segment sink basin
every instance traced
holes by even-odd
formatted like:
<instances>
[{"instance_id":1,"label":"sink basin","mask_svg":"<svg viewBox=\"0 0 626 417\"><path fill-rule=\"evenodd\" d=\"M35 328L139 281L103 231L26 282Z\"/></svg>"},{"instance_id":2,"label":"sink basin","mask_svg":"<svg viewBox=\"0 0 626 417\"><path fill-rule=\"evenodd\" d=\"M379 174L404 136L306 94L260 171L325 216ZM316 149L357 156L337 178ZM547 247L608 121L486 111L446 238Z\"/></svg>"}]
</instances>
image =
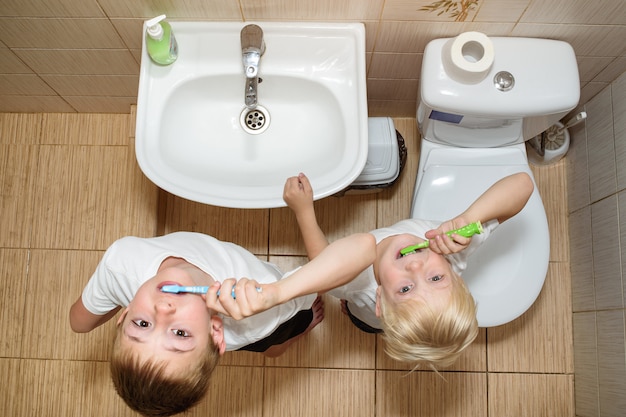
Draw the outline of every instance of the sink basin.
<instances>
[{"instance_id":1,"label":"sink basin","mask_svg":"<svg viewBox=\"0 0 626 417\"><path fill-rule=\"evenodd\" d=\"M142 54L136 125L136 154L139 165L146 176L162 189L184 198L202 203L233 208L265 208L285 206L282 196L285 180L303 171L312 182L316 200L343 190L357 178L365 166L368 146L364 27L361 23L256 22L263 30L266 49L259 66L258 107L251 111L244 106L244 77L239 33L248 22L170 22L178 42L179 58L170 66L161 66L151 61L144 46Z\"/></svg>"}]
</instances>

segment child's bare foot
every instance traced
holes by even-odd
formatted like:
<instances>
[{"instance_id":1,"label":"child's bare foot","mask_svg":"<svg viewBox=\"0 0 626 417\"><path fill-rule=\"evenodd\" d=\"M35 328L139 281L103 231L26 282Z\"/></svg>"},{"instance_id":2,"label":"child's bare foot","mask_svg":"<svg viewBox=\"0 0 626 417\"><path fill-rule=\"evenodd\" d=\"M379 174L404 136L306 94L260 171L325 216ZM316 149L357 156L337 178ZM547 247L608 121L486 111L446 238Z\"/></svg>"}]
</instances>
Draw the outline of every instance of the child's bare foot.
<instances>
[{"instance_id":1,"label":"child's bare foot","mask_svg":"<svg viewBox=\"0 0 626 417\"><path fill-rule=\"evenodd\" d=\"M321 297L319 295L315 300L311 308L312 309L313 317L309 325L305 330L305 331L279 345L275 345L267 349L263 354L268 357L277 357L283 354L290 345L294 343L294 342L308 333L324 319L324 303Z\"/></svg>"},{"instance_id":2,"label":"child's bare foot","mask_svg":"<svg viewBox=\"0 0 626 417\"><path fill-rule=\"evenodd\" d=\"M343 299L340 300L341 310L343 314L348 315L347 300Z\"/></svg>"},{"instance_id":3,"label":"child's bare foot","mask_svg":"<svg viewBox=\"0 0 626 417\"><path fill-rule=\"evenodd\" d=\"M305 331L301 335L308 333L310 331L316 326L323 321L324 317L324 303L321 297L319 295L315 300L312 306L313 318L311 322Z\"/></svg>"}]
</instances>

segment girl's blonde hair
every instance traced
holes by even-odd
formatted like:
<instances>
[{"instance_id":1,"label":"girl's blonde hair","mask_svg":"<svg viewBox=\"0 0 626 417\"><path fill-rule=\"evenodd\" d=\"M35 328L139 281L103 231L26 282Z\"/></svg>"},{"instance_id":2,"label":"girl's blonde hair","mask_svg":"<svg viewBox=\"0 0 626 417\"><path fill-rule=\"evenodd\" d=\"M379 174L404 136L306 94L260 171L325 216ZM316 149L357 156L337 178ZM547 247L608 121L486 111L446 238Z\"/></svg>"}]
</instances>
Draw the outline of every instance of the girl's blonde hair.
<instances>
[{"instance_id":1,"label":"girl's blonde hair","mask_svg":"<svg viewBox=\"0 0 626 417\"><path fill-rule=\"evenodd\" d=\"M450 297L446 306L441 311L433 309L426 301L420 301L413 299L398 303L392 303L387 300L383 291L380 299L381 309L381 320L383 327L386 353L395 360L412 363L415 369L425 367L435 370L452 365L458 358L464 349L471 344L478 334L478 325L476 317L476 305L474 300L460 276L453 274Z\"/></svg>"}]
</instances>

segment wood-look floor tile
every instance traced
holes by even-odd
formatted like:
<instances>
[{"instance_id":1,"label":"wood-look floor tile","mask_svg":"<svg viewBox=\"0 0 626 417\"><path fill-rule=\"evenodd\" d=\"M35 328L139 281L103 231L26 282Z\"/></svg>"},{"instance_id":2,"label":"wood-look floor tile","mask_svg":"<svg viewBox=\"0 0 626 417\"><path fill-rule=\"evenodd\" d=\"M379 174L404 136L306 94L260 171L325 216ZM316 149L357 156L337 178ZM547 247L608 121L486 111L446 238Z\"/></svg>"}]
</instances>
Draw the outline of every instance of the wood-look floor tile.
<instances>
[{"instance_id":1,"label":"wood-look floor tile","mask_svg":"<svg viewBox=\"0 0 626 417\"><path fill-rule=\"evenodd\" d=\"M569 256L568 203L567 196L566 173L566 163L564 159L552 165L538 167L531 164L532 171L546 212L548 223L550 238L550 261L555 262L569 262Z\"/></svg>"},{"instance_id":2,"label":"wood-look floor tile","mask_svg":"<svg viewBox=\"0 0 626 417\"><path fill-rule=\"evenodd\" d=\"M24 333L23 316L25 309L25 300L27 296L26 287L29 255L27 249L8 249L0 248L0 298L2 302L0 306L0 334L3 335L0 342L0 357L11 357L16 358L20 357L21 349L25 336L32 337L31 333Z\"/></svg>"},{"instance_id":3,"label":"wood-look floor tile","mask_svg":"<svg viewBox=\"0 0 626 417\"><path fill-rule=\"evenodd\" d=\"M39 144L40 142L42 127L42 114L26 113L0 113L0 144Z\"/></svg>"},{"instance_id":4,"label":"wood-look floor tile","mask_svg":"<svg viewBox=\"0 0 626 417\"><path fill-rule=\"evenodd\" d=\"M10 383L3 384L3 388L0 392L0 402L2 405L3 414L9 416L19 416L18 411L18 407L20 406L18 397L20 394L20 387L18 383L21 372L21 361L18 359L0 358L0 377L2 381L10 381Z\"/></svg>"},{"instance_id":5,"label":"wood-look floor tile","mask_svg":"<svg viewBox=\"0 0 626 417\"><path fill-rule=\"evenodd\" d=\"M363 194L359 195L348 195L341 197L328 197L314 202L318 223L330 242L355 233L367 232L376 228L376 194ZM289 208L271 209L270 234L270 253L280 255L305 255L306 253L294 214Z\"/></svg>"},{"instance_id":6,"label":"wood-look floor tile","mask_svg":"<svg viewBox=\"0 0 626 417\"><path fill-rule=\"evenodd\" d=\"M116 394L111 382L108 363L104 362L79 361L39 360L22 360L20 376L18 380L19 391L17 397L18 406L16 416L31 416L35 415L58 416L105 415L126 416L136 416Z\"/></svg>"},{"instance_id":7,"label":"wood-look floor tile","mask_svg":"<svg viewBox=\"0 0 626 417\"><path fill-rule=\"evenodd\" d=\"M490 373L488 377L489 391L488 401L489 405L489 416L501 416L516 417L539 416L550 417L554 416L571 417L575 415L573 398L574 380L573 375L525 374L508 374Z\"/></svg>"},{"instance_id":8,"label":"wood-look floor tile","mask_svg":"<svg viewBox=\"0 0 626 417\"><path fill-rule=\"evenodd\" d=\"M31 256L23 322L24 332L31 336L23 340L22 357L27 358L54 359L107 360L114 336L115 319L111 319L108 323L86 334L74 334L69 325L69 310L74 301L79 297L101 258L103 252L90 251L33 250Z\"/></svg>"},{"instance_id":9,"label":"wood-look floor tile","mask_svg":"<svg viewBox=\"0 0 626 417\"><path fill-rule=\"evenodd\" d=\"M43 117L43 123L41 144L88 145L128 145L130 136L130 122L128 114L70 113L45 113Z\"/></svg>"},{"instance_id":10,"label":"wood-look floor tile","mask_svg":"<svg viewBox=\"0 0 626 417\"><path fill-rule=\"evenodd\" d=\"M267 209L249 210L236 209L213 206L194 202L166 193L166 215L164 233L171 233L177 231L188 231L204 233L223 241L233 242L243 247L254 254L268 254L267 236L268 232L269 213Z\"/></svg>"},{"instance_id":11,"label":"wood-look floor tile","mask_svg":"<svg viewBox=\"0 0 626 417\"><path fill-rule=\"evenodd\" d=\"M33 198L35 186L34 179L36 175L39 146L25 145L8 145L0 144L0 205L2 214L0 218L0 247L21 247L26 248L30 247L33 215Z\"/></svg>"},{"instance_id":12,"label":"wood-look floor tile","mask_svg":"<svg viewBox=\"0 0 626 417\"><path fill-rule=\"evenodd\" d=\"M521 316L512 322L496 327L487 329L487 345L488 370L494 372L517 372L572 373L573 367L572 323L571 290L568 263L550 263L544 287L535 303Z\"/></svg>"},{"instance_id":13,"label":"wood-look floor tile","mask_svg":"<svg viewBox=\"0 0 626 417\"><path fill-rule=\"evenodd\" d=\"M265 384L263 410L263 416L282 417L336 416L349 417L375 417L375 371L361 370L314 369L296 368L265 368Z\"/></svg>"},{"instance_id":14,"label":"wood-look floor tile","mask_svg":"<svg viewBox=\"0 0 626 417\"><path fill-rule=\"evenodd\" d=\"M487 350L486 329L481 328L477 337L473 343L462 353L457 362L442 370L449 371L487 371ZM385 342L382 337L377 337L376 362L376 369L395 370L410 370L414 367L410 364L396 361L390 358L384 351Z\"/></svg>"},{"instance_id":15,"label":"wood-look floor tile","mask_svg":"<svg viewBox=\"0 0 626 417\"><path fill-rule=\"evenodd\" d=\"M291 345L283 355L277 358L266 358L265 366L272 366L330 368L374 369L375 337L358 330L341 311L339 300L329 295L324 295L324 320L308 333ZM307 257L301 257L271 256L270 261L286 272L306 263Z\"/></svg>"},{"instance_id":16,"label":"wood-look floor tile","mask_svg":"<svg viewBox=\"0 0 626 417\"><path fill-rule=\"evenodd\" d=\"M207 395L197 406L191 409L183 415L191 417L221 416L244 417L261 417L264 400L263 395L263 381L264 369L260 367L240 367L219 365L213 373Z\"/></svg>"},{"instance_id":17,"label":"wood-look floor tile","mask_svg":"<svg viewBox=\"0 0 626 417\"><path fill-rule=\"evenodd\" d=\"M433 372L413 372L409 374L399 371L377 371L376 376L376 415L388 417L422 416L435 417L487 417L487 379L485 373L467 373L445 372L439 375Z\"/></svg>"},{"instance_id":18,"label":"wood-look floor tile","mask_svg":"<svg viewBox=\"0 0 626 417\"><path fill-rule=\"evenodd\" d=\"M38 175L35 187L33 247L67 249L105 249L115 240L126 235L153 236L156 229L156 213L157 189L140 176L134 160L134 155L129 147L113 146L41 146Z\"/></svg>"}]
</instances>

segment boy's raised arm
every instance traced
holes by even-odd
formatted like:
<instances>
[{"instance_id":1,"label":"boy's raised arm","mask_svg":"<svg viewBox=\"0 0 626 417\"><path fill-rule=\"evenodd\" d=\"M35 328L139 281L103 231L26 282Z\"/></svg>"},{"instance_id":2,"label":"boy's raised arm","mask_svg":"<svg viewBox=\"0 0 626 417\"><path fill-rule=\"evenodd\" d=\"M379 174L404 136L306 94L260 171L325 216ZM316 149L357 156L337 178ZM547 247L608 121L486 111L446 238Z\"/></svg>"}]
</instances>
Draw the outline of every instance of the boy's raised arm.
<instances>
[{"instance_id":1,"label":"boy's raised arm","mask_svg":"<svg viewBox=\"0 0 626 417\"><path fill-rule=\"evenodd\" d=\"M459 228L476 221L486 222L495 219L502 223L517 214L526 204L534 189L534 185L530 176L526 173L521 172L507 176L496 182L475 200L464 212L452 219L444 222L437 228L426 232L425 237L431 241L431 249L439 253L452 253L461 251L468 245L471 239L458 236L446 237L443 233Z\"/></svg>"},{"instance_id":2,"label":"boy's raised arm","mask_svg":"<svg viewBox=\"0 0 626 417\"><path fill-rule=\"evenodd\" d=\"M465 211L461 216L474 221L479 220L484 223L495 218L502 223L515 215L524 208L534 189L534 185L530 177L527 173L521 172L503 178L495 183L480 196Z\"/></svg>"},{"instance_id":3,"label":"boy's raised arm","mask_svg":"<svg viewBox=\"0 0 626 417\"><path fill-rule=\"evenodd\" d=\"M328 241L317 221L313 203L313 192L312 187L306 175L301 172L298 176L288 178L285 184L283 196L285 201L295 214L298 225L303 238L308 257L310 260L314 258L328 245Z\"/></svg>"},{"instance_id":4,"label":"boy's raised arm","mask_svg":"<svg viewBox=\"0 0 626 417\"><path fill-rule=\"evenodd\" d=\"M338 240L330 244L308 263L289 276L275 283L263 285L253 280L244 278L239 280L229 279L211 286L206 296L207 307L218 312L229 315L235 319L241 319L266 310L300 296L324 292L345 284L374 262L376 254L376 245L374 236L368 233L358 233ZM235 290L236 298L231 297L230 290L236 284ZM217 290L222 286L226 289L217 296ZM256 288L261 288L260 293Z\"/></svg>"}]
</instances>

